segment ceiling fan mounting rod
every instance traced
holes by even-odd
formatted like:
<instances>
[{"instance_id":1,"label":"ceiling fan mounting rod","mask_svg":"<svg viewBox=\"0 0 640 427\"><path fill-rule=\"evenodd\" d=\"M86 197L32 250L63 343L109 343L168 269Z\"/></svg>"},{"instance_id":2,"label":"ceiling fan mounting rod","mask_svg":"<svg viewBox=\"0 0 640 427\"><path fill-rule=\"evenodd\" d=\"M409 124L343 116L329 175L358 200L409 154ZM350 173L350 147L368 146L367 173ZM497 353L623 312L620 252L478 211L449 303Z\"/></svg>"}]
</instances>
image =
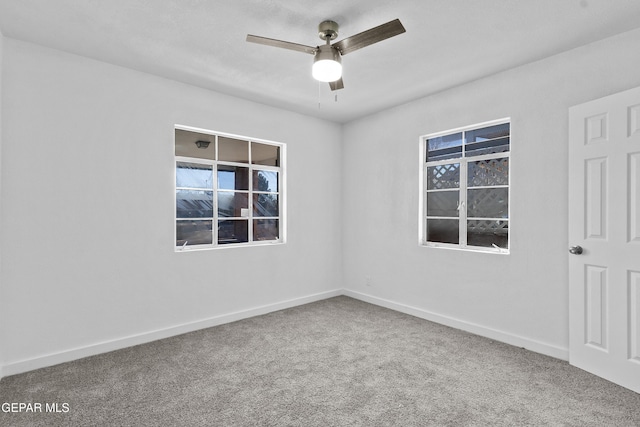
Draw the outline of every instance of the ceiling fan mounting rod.
<instances>
[{"instance_id":1,"label":"ceiling fan mounting rod","mask_svg":"<svg viewBox=\"0 0 640 427\"><path fill-rule=\"evenodd\" d=\"M330 40L334 40L338 35L339 25L335 21L327 20L320 23L318 27L318 34L321 40L326 40L328 44Z\"/></svg>"}]
</instances>

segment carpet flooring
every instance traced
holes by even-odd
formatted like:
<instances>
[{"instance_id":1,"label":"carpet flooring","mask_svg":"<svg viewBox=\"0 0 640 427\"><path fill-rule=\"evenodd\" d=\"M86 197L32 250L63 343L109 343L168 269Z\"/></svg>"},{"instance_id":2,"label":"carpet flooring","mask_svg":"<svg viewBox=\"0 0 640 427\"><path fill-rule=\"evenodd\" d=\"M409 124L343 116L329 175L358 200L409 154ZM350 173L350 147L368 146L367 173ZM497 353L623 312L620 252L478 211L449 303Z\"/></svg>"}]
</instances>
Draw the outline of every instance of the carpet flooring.
<instances>
[{"instance_id":1,"label":"carpet flooring","mask_svg":"<svg viewBox=\"0 0 640 427\"><path fill-rule=\"evenodd\" d=\"M318 302L9 377L0 380L0 402L41 403L43 412L0 413L0 425L10 426L640 426L640 395L615 385L555 359L346 297L338 297ZM46 404L57 403L57 412L47 412Z\"/></svg>"}]
</instances>

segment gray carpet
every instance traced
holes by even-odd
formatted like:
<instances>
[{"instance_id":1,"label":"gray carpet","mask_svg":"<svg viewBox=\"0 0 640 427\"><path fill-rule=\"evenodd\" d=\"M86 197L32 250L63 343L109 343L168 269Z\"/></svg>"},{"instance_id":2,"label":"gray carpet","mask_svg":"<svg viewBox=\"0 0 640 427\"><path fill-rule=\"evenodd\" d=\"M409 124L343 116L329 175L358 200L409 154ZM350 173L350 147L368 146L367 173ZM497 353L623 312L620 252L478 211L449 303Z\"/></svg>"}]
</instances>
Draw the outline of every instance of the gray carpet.
<instances>
[{"instance_id":1,"label":"gray carpet","mask_svg":"<svg viewBox=\"0 0 640 427\"><path fill-rule=\"evenodd\" d=\"M572 367L565 362L348 298L338 297L290 309L10 377L0 380L0 402L42 402L43 413L0 413L0 425L15 426L425 426L509 426L520 425L607 426L640 426L640 395ZM68 413L46 413L44 403L69 403Z\"/></svg>"}]
</instances>

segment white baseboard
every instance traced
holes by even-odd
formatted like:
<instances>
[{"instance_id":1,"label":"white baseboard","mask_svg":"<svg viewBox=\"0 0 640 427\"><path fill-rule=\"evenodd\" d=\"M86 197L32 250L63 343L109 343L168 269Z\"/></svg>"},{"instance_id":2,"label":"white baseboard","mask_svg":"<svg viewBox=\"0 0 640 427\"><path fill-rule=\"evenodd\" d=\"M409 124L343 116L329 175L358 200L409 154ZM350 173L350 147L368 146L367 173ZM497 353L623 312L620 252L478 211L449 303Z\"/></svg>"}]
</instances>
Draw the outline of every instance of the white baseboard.
<instances>
[{"instance_id":1,"label":"white baseboard","mask_svg":"<svg viewBox=\"0 0 640 427\"><path fill-rule=\"evenodd\" d=\"M342 295L448 326L498 341L563 360L569 360L569 349L548 344L439 314L418 308L347 289L337 289L329 291L230 313L167 328L129 336L118 339L40 356L34 358L13 362L0 366L0 378L79 359L124 348L228 323L289 308Z\"/></svg>"},{"instance_id":2,"label":"white baseboard","mask_svg":"<svg viewBox=\"0 0 640 427\"><path fill-rule=\"evenodd\" d=\"M82 358L158 340L190 332L265 314L341 295L344 293L340 288L330 291L324 292L235 312L217 316L194 322L187 323L167 328L134 335L81 347L44 355L29 359L9 363L5 365L0 365L0 378L75 360Z\"/></svg>"},{"instance_id":3,"label":"white baseboard","mask_svg":"<svg viewBox=\"0 0 640 427\"><path fill-rule=\"evenodd\" d=\"M569 352L568 348L564 348L501 331L479 325L469 322L442 315L418 308L365 294L358 292L345 289L343 295L369 303L387 308L437 323L448 326L508 344L559 359L569 361Z\"/></svg>"}]
</instances>

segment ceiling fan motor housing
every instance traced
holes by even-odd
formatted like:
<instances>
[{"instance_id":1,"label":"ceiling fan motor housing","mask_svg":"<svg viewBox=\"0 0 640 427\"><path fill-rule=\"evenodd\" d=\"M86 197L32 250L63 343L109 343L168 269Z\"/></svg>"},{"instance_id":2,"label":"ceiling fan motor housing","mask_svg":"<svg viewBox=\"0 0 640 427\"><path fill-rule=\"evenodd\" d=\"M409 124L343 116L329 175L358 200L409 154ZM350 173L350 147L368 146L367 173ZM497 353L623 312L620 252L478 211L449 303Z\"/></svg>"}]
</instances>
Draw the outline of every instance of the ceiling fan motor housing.
<instances>
[{"instance_id":1,"label":"ceiling fan motor housing","mask_svg":"<svg viewBox=\"0 0 640 427\"><path fill-rule=\"evenodd\" d=\"M341 56L337 48L329 45L322 45L318 46L318 50L315 56L315 61L326 60L331 60L336 62L341 63Z\"/></svg>"},{"instance_id":2,"label":"ceiling fan motor housing","mask_svg":"<svg viewBox=\"0 0 640 427\"><path fill-rule=\"evenodd\" d=\"M328 44L319 46L314 58L314 64L312 68L312 75L317 80L325 82L331 82L336 81L341 78L342 73L341 56L338 50L334 47Z\"/></svg>"},{"instance_id":3,"label":"ceiling fan motor housing","mask_svg":"<svg viewBox=\"0 0 640 427\"><path fill-rule=\"evenodd\" d=\"M326 20L319 24L318 29L320 39L327 41L332 40L336 38L338 34L339 26L336 22L330 20Z\"/></svg>"}]
</instances>

